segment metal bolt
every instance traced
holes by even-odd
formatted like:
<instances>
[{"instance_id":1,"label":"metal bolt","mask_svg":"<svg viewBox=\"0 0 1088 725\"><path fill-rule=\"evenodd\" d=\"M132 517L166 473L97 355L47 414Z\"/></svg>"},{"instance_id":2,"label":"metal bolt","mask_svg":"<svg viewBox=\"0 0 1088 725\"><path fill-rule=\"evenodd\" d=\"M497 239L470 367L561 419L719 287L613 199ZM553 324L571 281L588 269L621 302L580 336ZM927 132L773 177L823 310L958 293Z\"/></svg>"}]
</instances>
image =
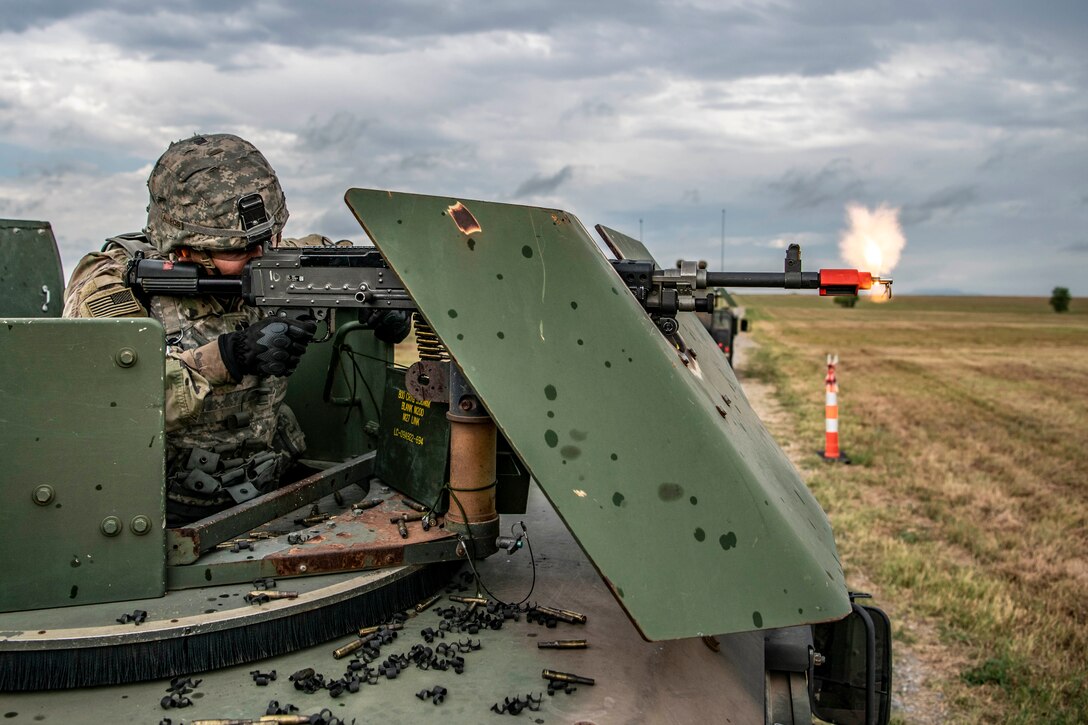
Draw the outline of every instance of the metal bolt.
<instances>
[{"instance_id":1,"label":"metal bolt","mask_svg":"<svg viewBox=\"0 0 1088 725\"><path fill-rule=\"evenodd\" d=\"M813 665L817 667L823 666L826 661L826 657L818 652L813 652Z\"/></svg>"},{"instance_id":2,"label":"metal bolt","mask_svg":"<svg viewBox=\"0 0 1088 725\"><path fill-rule=\"evenodd\" d=\"M303 564L299 566L299 572L301 573L305 573L308 569L307 565Z\"/></svg>"},{"instance_id":3,"label":"metal bolt","mask_svg":"<svg viewBox=\"0 0 1088 725\"><path fill-rule=\"evenodd\" d=\"M125 368L133 366L136 362L138 357L136 352L131 348L126 347L119 350L115 356L115 361L117 365Z\"/></svg>"},{"instance_id":4,"label":"metal bolt","mask_svg":"<svg viewBox=\"0 0 1088 725\"><path fill-rule=\"evenodd\" d=\"M103 534L112 537L118 535L122 529L122 524L119 518L115 516L108 516L102 520L100 527Z\"/></svg>"},{"instance_id":5,"label":"metal bolt","mask_svg":"<svg viewBox=\"0 0 1088 725\"><path fill-rule=\"evenodd\" d=\"M52 502L55 494L54 490L51 486L43 484L36 488L33 493L33 499L35 503L42 506L47 505Z\"/></svg>"},{"instance_id":6,"label":"metal bolt","mask_svg":"<svg viewBox=\"0 0 1088 725\"><path fill-rule=\"evenodd\" d=\"M137 535L146 535L152 528L150 519L146 516L142 515L138 515L131 520L130 527L133 533Z\"/></svg>"}]
</instances>

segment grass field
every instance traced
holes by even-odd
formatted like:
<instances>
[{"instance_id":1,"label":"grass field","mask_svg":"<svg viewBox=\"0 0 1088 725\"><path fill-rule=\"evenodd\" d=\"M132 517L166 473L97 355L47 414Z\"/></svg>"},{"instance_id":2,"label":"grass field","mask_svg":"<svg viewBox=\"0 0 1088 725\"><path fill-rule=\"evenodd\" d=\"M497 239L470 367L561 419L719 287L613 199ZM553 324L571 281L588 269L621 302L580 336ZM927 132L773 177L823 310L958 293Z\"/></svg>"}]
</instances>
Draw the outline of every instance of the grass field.
<instances>
[{"instance_id":1,"label":"grass field","mask_svg":"<svg viewBox=\"0 0 1088 725\"><path fill-rule=\"evenodd\" d=\"M1088 723L1088 303L1074 299L1072 312L1055 315L1044 298L898 297L888 305L861 301L855 309L838 308L829 298L798 296L750 296L745 299L758 347L748 359L746 373L771 383L789 415L776 434L795 437L810 454L802 461L812 490L830 515L850 583L871 588L893 615L898 645L919 653L942 692L950 722ZM826 352L840 354L840 440L855 466L824 465L814 453L823 444L823 382Z\"/></svg>"}]
</instances>

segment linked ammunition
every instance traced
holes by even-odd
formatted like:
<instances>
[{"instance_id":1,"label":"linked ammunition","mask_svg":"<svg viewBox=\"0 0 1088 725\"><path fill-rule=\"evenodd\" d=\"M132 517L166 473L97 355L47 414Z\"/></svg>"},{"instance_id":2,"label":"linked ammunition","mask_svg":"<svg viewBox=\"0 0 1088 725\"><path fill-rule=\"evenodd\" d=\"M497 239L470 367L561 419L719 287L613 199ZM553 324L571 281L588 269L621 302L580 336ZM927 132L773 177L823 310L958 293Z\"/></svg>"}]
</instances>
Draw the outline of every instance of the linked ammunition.
<instances>
[{"instance_id":1,"label":"linked ammunition","mask_svg":"<svg viewBox=\"0 0 1088 725\"><path fill-rule=\"evenodd\" d=\"M563 621L574 624L585 624L587 621L587 616L583 614L574 611L543 606L536 606L535 609L540 613L551 616Z\"/></svg>"},{"instance_id":2,"label":"linked ammunition","mask_svg":"<svg viewBox=\"0 0 1088 725\"><path fill-rule=\"evenodd\" d=\"M414 521L423 519L426 514L426 512L404 512L390 518L390 523L395 523L399 521Z\"/></svg>"},{"instance_id":3,"label":"linked ammunition","mask_svg":"<svg viewBox=\"0 0 1088 725\"><path fill-rule=\"evenodd\" d=\"M260 598L265 600L294 599L298 598L299 593L295 591L259 590L261 591L251 591L248 596L255 599Z\"/></svg>"},{"instance_id":4,"label":"linked ammunition","mask_svg":"<svg viewBox=\"0 0 1088 725\"><path fill-rule=\"evenodd\" d=\"M452 601L467 604L485 605L488 603L488 599L484 597L469 597L450 594L448 598Z\"/></svg>"},{"instance_id":5,"label":"linked ammunition","mask_svg":"<svg viewBox=\"0 0 1088 725\"><path fill-rule=\"evenodd\" d=\"M595 679L586 677L570 673L561 672L547 669L542 670L542 677L550 681L592 686L595 685Z\"/></svg>"},{"instance_id":6,"label":"linked ammunition","mask_svg":"<svg viewBox=\"0 0 1088 725\"><path fill-rule=\"evenodd\" d=\"M401 502L408 507L420 512L426 512L430 509L423 505L407 499L402 499Z\"/></svg>"},{"instance_id":7,"label":"linked ammunition","mask_svg":"<svg viewBox=\"0 0 1088 725\"><path fill-rule=\"evenodd\" d=\"M401 538L408 538L409 535L405 519L397 519L396 521Z\"/></svg>"},{"instance_id":8,"label":"linked ammunition","mask_svg":"<svg viewBox=\"0 0 1088 725\"><path fill-rule=\"evenodd\" d=\"M441 599L442 595L443 594L439 593L425 599L415 606L415 610L418 614L424 611Z\"/></svg>"},{"instance_id":9,"label":"linked ammunition","mask_svg":"<svg viewBox=\"0 0 1088 725\"><path fill-rule=\"evenodd\" d=\"M537 645L539 649L586 649L588 646L587 640L580 639L578 640L566 640L544 641L539 641Z\"/></svg>"},{"instance_id":10,"label":"linked ammunition","mask_svg":"<svg viewBox=\"0 0 1088 725\"><path fill-rule=\"evenodd\" d=\"M389 624L375 625L362 628L363 629L358 630L358 635L361 637L365 637L377 633L381 628L389 631L396 630L400 630L404 627L402 623L391 623Z\"/></svg>"}]
</instances>

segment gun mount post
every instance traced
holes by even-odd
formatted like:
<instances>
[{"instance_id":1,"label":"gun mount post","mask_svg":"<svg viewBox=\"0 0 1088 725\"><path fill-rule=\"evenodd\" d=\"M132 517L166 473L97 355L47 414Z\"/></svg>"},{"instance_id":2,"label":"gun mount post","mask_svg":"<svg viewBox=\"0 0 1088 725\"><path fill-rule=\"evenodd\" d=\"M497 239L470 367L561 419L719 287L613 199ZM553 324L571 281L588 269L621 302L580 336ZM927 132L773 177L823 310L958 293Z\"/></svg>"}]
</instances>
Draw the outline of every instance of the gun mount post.
<instances>
[{"instance_id":1,"label":"gun mount post","mask_svg":"<svg viewBox=\"0 0 1088 725\"><path fill-rule=\"evenodd\" d=\"M497 429L495 423L457 367L451 363L449 375L449 411L446 416L450 423L450 465L449 486L451 501L446 517L446 529L473 539L473 548L470 552L474 558L487 556L497 551L495 542L499 532L499 520L496 505L497 459Z\"/></svg>"}]
</instances>

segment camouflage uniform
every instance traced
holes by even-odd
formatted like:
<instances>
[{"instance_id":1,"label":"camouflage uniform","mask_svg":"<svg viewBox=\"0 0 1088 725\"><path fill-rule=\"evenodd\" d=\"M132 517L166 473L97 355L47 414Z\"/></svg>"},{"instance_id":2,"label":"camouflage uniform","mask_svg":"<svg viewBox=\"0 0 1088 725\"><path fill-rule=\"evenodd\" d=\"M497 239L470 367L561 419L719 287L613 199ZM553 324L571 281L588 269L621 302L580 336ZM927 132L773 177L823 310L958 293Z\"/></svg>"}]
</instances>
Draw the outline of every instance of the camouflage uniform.
<instances>
[{"instance_id":1,"label":"camouflage uniform","mask_svg":"<svg viewBox=\"0 0 1088 725\"><path fill-rule=\"evenodd\" d=\"M167 346L165 365L165 413L168 522L173 525L195 519L275 488L280 477L304 449L304 439L293 413L283 402L288 382L282 377L246 375L236 383L224 364L217 339L221 334L235 332L261 319L260 311L240 300L209 296L195 297L154 296L142 300L123 284L123 275L130 253L109 242L103 251L85 256L74 271L65 293L64 317L151 317L162 323ZM215 227L227 212L194 196L185 197L181 188L170 200L155 196L155 188L169 187L171 179L191 172L168 167L166 182L156 179L171 151L166 152L149 181L152 193L147 232L161 251L148 250L147 257L161 258L182 245L199 248L212 232L222 235L213 249L246 248L247 238ZM262 189L263 196L271 197L276 234L286 219L286 208L277 181L273 190ZM251 190L254 186L234 169L211 168L219 183ZM226 149L226 153L259 153L245 142L230 136L209 136L210 142ZM176 208L188 223L183 230L171 215ZM201 164L201 158L190 160L183 155L180 161ZM209 174L207 163L198 171Z\"/></svg>"}]
</instances>

